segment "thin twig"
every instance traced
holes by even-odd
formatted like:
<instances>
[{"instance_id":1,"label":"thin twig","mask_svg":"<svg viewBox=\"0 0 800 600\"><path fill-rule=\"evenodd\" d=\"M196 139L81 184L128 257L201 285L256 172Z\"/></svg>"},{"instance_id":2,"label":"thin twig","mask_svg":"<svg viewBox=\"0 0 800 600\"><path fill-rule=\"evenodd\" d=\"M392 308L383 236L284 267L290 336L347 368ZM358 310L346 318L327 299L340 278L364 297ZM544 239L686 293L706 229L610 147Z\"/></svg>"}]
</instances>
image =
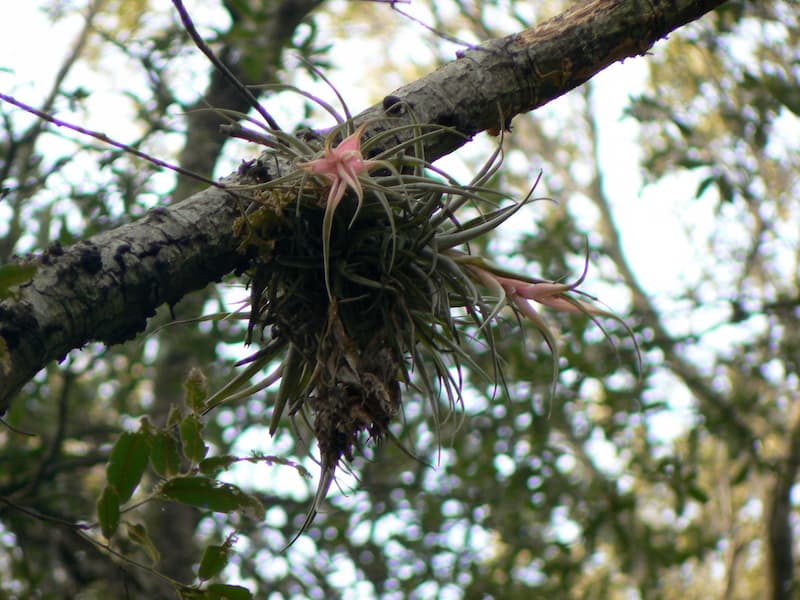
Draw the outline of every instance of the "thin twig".
<instances>
[{"instance_id":1,"label":"thin twig","mask_svg":"<svg viewBox=\"0 0 800 600\"><path fill-rule=\"evenodd\" d=\"M93 25L94 19L102 5L102 0L96 0L90 7L85 18L84 27L76 39L70 52L63 62L58 71L49 93L41 108L42 112L51 112L56 99L61 91L61 86L72 68L79 58L89 38ZM18 139L14 141L8 146L11 153L16 146L27 142L29 153L34 148L36 139L41 131L42 126L41 122L37 122ZM8 160L8 155L0 172L0 181L6 180L13 165L14 160ZM23 169L28 164L27 158L19 162Z\"/></svg>"},{"instance_id":2,"label":"thin twig","mask_svg":"<svg viewBox=\"0 0 800 600\"><path fill-rule=\"evenodd\" d=\"M178 12L182 22L187 32L195 44L219 71L228 79L231 84L245 96L252 106L265 120L271 129L279 131L282 130L277 123L260 103L253 93L241 82L237 78L223 62L218 58L204 41L195 27L181 0L172 0L173 4Z\"/></svg>"},{"instance_id":3,"label":"thin twig","mask_svg":"<svg viewBox=\"0 0 800 600\"><path fill-rule=\"evenodd\" d=\"M455 44L468 48L471 48L475 45L462 41L455 37L450 35L443 31L439 30L432 26L402 10L396 6L397 2L389 2L392 9L404 17L420 25L438 37Z\"/></svg>"},{"instance_id":4,"label":"thin twig","mask_svg":"<svg viewBox=\"0 0 800 600\"><path fill-rule=\"evenodd\" d=\"M31 437L37 437L37 434L21 430L11 425L4 419L0 418L0 425L4 426L10 431L16 434Z\"/></svg>"},{"instance_id":5,"label":"thin twig","mask_svg":"<svg viewBox=\"0 0 800 600\"><path fill-rule=\"evenodd\" d=\"M43 125L42 121L37 121L18 136L14 135L12 124L4 115L5 128L8 133L5 155L0 161L0 182L5 182L14 169L17 181L29 181L32 173L37 181L28 189L35 189L37 185L43 185L49 175L61 166L58 160L49 173L36 173L33 158L38 137L42 133ZM80 57L93 30L93 22L105 0L94 0L88 8L83 27L76 39L70 52L60 66L46 99L40 108L44 112L51 112L55 102L62 90L62 85L67 76ZM12 211L5 240L0 246L0 261L6 260L16 244L22 232L21 219L21 210L27 196L24 185L16 185L17 191L10 200Z\"/></svg>"},{"instance_id":6,"label":"thin twig","mask_svg":"<svg viewBox=\"0 0 800 600\"><path fill-rule=\"evenodd\" d=\"M4 496L0 496L0 503L4 504L11 509L16 510L30 517L43 522L48 522L58 524L73 530L87 530L91 528L90 525L78 523L43 513L35 509L21 505L10 498Z\"/></svg>"},{"instance_id":7,"label":"thin twig","mask_svg":"<svg viewBox=\"0 0 800 600\"><path fill-rule=\"evenodd\" d=\"M46 121L96 139L134 155L160 167L194 178L205 183L221 189L227 189L224 185L181 167L171 164L149 155L130 146L112 139L103 133L90 130L60 120L49 114L39 110L18 100L11 96L0 93L0 99L18 107Z\"/></svg>"}]
</instances>

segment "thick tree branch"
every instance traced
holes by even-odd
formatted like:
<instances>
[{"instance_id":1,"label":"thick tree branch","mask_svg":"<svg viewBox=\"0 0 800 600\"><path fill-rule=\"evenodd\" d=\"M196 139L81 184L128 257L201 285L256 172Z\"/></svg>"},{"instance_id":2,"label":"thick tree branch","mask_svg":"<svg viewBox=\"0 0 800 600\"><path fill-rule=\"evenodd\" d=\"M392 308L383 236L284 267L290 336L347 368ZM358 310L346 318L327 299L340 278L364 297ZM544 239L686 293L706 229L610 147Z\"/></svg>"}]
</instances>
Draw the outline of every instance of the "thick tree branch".
<instances>
[{"instance_id":1,"label":"thick tree branch","mask_svg":"<svg viewBox=\"0 0 800 600\"><path fill-rule=\"evenodd\" d=\"M457 60L394 92L391 96L410 104L418 121L452 126L467 137L499 126L500 111L506 123L519 114L531 111L576 88L613 63L644 54L659 40L671 32L723 4L726 0L591 0L575 6L558 16L536 27L459 52ZM456 135L434 139L426 148L429 158L438 158L453 151L465 143L464 137ZM369 109L355 121L382 117L382 106Z\"/></svg>"},{"instance_id":2,"label":"thick tree branch","mask_svg":"<svg viewBox=\"0 0 800 600\"><path fill-rule=\"evenodd\" d=\"M162 302L175 303L185 294L246 265L236 251L233 223L240 212L234 196L218 189L208 189L170 207L153 211L137 222L94 237L63 251L49 251L37 260L40 266L32 281L20 287L17 296L0 302L0 415L5 411L12 396L43 366L94 339L110 344L129 339L144 328L147 319ZM370 108L356 119L360 121L383 117L385 108L396 100L411 108L416 120L452 126L467 137L488 128L497 127L500 113L505 120L542 105L580 85L613 62L645 53L660 38L722 4L724 0L594 0L580 4L537 27L462 52L458 59L427 76L394 92L383 104ZM425 148L428 159L440 158L466 142L464 136L450 135L430 140ZM386 127L376 120L366 134ZM236 183L239 176L233 175L228 183Z\"/></svg>"},{"instance_id":3,"label":"thick tree branch","mask_svg":"<svg viewBox=\"0 0 800 600\"><path fill-rule=\"evenodd\" d=\"M109 345L129 339L144 329L147 320L163 302L174 304L185 294L244 266L244 258L236 252L236 242L231 230L233 221L240 214L235 196L226 191L212 187L172 206L155 209L138 221L95 236L66 249L55 246L36 258L37 270L33 279L19 288L17 293L0 303L0 351L5 345L5 355L0 363L0 413L8 407L8 398L50 360L60 360L71 350L96 339Z\"/></svg>"}]
</instances>

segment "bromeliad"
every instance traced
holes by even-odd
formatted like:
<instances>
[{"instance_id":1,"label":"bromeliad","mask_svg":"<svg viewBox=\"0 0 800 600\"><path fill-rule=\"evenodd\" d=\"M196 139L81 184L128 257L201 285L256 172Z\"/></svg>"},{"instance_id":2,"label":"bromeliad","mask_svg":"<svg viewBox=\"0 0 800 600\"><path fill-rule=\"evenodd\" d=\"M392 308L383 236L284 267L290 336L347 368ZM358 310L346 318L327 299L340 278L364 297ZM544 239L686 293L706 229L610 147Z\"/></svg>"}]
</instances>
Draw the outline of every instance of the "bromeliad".
<instances>
[{"instance_id":1,"label":"bromeliad","mask_svg":"<svg viewBox=\"0 0 800 600\"><path fill-rule=\"evenodd\" d=\"M331 137L327 140L323 154L320 158L305 162L300 162L298 166L316 175L321 175L330 180L331 185L326 204L333 212L343 197L348 186L356 193L360 208L363 201L363 189L358 176L368 172L372 169L382 165L382 161L365 160L361 152L361 140L366 124L362 124L354 133L344 139L336 148L332 148Z\"/></svg>"},{"instance_id":2,"label":"bromeliad","mask_svg":"<svg viewBox=\"0 0 800 600\"><path fill-rule=\"evenodd\" d=\"M352 189L358 200L357 208L350 225L354 222L362 206L364 198L364 191L359 177L373 169L386 165L386 161L364 159L361 150L361 140L366 124L362 124L349 136L342 140L338 146L332 148L332 136L328 137L322 156L313 160L298 163L298 167L315 175L321 175L330 181L331 186L327 196L323 221L323 257L326 287L330 297L330 240L334 213L348 188Z\"/></svg>"}]
</instances>

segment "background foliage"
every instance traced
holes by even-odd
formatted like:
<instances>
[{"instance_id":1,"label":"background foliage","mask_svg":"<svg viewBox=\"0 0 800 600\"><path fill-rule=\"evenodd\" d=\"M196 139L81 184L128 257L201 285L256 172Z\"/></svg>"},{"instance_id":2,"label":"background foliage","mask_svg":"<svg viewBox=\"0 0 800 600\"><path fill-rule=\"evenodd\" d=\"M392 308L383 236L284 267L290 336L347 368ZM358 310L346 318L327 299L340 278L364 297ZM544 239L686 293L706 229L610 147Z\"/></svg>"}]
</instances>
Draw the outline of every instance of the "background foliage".
<instances>
[{"instance_id":1,"label":"background foliage","mask_svg":"<svg viewBox=\"0 0 800 600\"><path fill-rule=\"evenodd\" d=\"M540 168L544 193L559 202L526 208L509 233L486 242L499 261L553 279L579 274L587 235L592 263L587 287L628 318L643 348L644 374L637 378L631 345L622 339L617 352L583 316L550 315L564 332L558 394L549 398L551 364L542 340L509 317L501 341L510 398L470 376L464 409L436 423L426 402L406 393L403 423L394 431L421 460L414 460L390 444L364 448L307 534L282 552L304 518L314 485L298 466L317 472L309 432L282 428L273 439L267 433L273 390L217 411L193 433L192 385L218 390L243 352L244 324L233 320L162 326L171 321L229 309L247 292L235 279L187 298L154 318L147 337L114 348L88 348L37 375L4 418L31 437L0 429L0 598L174 597L172 586L151 569L188 585L203 579L248 587L256 597L735 598L794 597L800 421L798 402L800 351L799 187L800 25L795 2L733 2L657 45L650 56L614 68L645 75L622 106L610 106L603 77L532 114L516 119L506 142L506 165L493 184L521 198ZM190 112L207 104L245 111L246 103L223 84L193 47L165 2L99 1L46 3L53 22L90 16L47 92L27 99L41 108L204 174L225 174L254 149L224 140L208 112ZM192 13L207 40L245 82L291 82L322 96L330 93L296 57L322 68L356 111L450 58L457 47L376 2L220 1ZM160 202L183 198L199 187L90 141L43 125L3 104L0 140L0 261L85 237L138 217ZM265 518L234 502L230 511L210 512L160 500L124 512L112 546L144 567L117 560L96 544L105 542L93 523L107 480L106 465L121 432L138 431L146 415L150 459L133 504L207 456L242 456L218 477L260 499ZM560 12L561 2L416 2L414 12L442 32L469 43L510 33ZM635 131L640 197L619 195L617 131ZM296 98L280 94L265 101L282 124L331 125ZM446 162L468 180L495 143L481 139ZM629 218L645 202L653 214L680 213L685 231L663 240L657 220ZM19 71L2 75L22 97L37 73ZM193 366L203 371L187 389L183 386ZM115 517L102 506L101 520L107 530ZM610 112L624 111L624 121L608 120Z\"/></svg>"}]
</instances>

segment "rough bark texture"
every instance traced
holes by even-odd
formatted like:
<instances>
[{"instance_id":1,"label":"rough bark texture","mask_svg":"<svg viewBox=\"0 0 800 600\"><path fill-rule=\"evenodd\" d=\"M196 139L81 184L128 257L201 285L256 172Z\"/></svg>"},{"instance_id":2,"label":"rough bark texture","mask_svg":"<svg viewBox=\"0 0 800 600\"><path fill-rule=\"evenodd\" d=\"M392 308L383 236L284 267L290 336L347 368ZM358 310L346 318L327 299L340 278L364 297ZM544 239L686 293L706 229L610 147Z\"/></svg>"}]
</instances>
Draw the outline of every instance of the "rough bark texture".
<instances>
[{"instance_id":1,"label":"rough bark texture","mask_svg":"<svg viewBox=\"0 0 800 600\"><path fill-rule=\"evenodd\" d=\"M574 89L613 63L644 54L661 38L722 4L724 0L592 0L578 5L536 27L458 53L458 59L430 74L394 92L392 96L407 103L421 122L452 126L468 137L485 130L499 127L500 111L506 124L517 114L531 111ZM429 157L439 158L466 143L462 136L443 136L430 142L426 148ZM371 107L361 116L366 119L381 117L383 106Z\"/></svg>"},{"instance_id":2,"label":"rough bark texture","mask_svg":"<svg viewBox=\"0 0 800 600\"><path fill-rule=\"evenodd\" d=\"M767 507L767 529L766 533L767 559L767 581L770 588L769 598L776 600L787 600L798 597L800 586L796 573L796 562L793 529L796 516L796 507L792 498L800 467L800 410L795 403L794 412L786 428L784 437L787 441L781 457L776 461L774 483L768 491L765 503ZM778 319L785 329L787 338L784 345L790 362L800 365L800 335L794 325L793 308L776 310Z\"/></svg>"},{"instance_id":3,"label":"rough bark texture","mask_svg":"<svg viewBox=\"0 0 800 600\"><path fill-rule=\"evenodd\" d=\"M61 358L69 351L95 339L110 344L129 339L144 328L147 319L163 302L172 302L244 265L243 257L236 255L232 224L239 213L235 196L211 188L170 207L153 211L139 221L82 242L62 251L52 251L37 259L41 266L32 281L20 287L17 296L0 302L0 415L5 411L12 396L48 361ZM505 121L520 113L530 111L575 88L612 63L644 52L668 33L722 4L724 0L594 0L577 6L535 28L466 50L458 59L427 76L394 92L381 104L362 113L357 121L383 116L385 107L400 101L412 110L418 121L452 126L466 136L441 136L428 142L425 155L432 160L453 151L477 132L498 126L501 112ZM386 125L375 123L366 133L375 132Z\"/></svg>"},{"instance_id":4,"label":"rough bark texture","mask_svg":"<svg viewBox=\"0 0 800 600\"><path fill-rule=\"evenodd\" d=\"M38 267L33 280L19 287L14 296L0 303L0 343L4 344L7 353L0 366L0 413L7 407L7 399L50 360L61 360L71 350L95 339L109 345L130 339L144 329L147 320L161 304L176 302L189 291L200 288L245 264L243 257L236 252L236 242L229 226L239 214L238 202L232 194L217 188L210 188L170 207L154 209L137 222L92 237L66 249L54 246L32 261Z\"/></svg>"},{"instance_id":5,"label":"rough bark texture","mask_svg":"<svg viewBox=\"0 0 800 600\"><path fill-rule=\"evenodd\" d=\"M777 465L775 482L767 498L768 511L767 526L767 548L768 566L767 579L770 589L769 599L777 600L789 600L797 597L798 587L795 577L794 554L792 524L793 509L791 496L800 466L800 418L796 418L789 432L788 455Z\"/></svg>"}]
</instances>

